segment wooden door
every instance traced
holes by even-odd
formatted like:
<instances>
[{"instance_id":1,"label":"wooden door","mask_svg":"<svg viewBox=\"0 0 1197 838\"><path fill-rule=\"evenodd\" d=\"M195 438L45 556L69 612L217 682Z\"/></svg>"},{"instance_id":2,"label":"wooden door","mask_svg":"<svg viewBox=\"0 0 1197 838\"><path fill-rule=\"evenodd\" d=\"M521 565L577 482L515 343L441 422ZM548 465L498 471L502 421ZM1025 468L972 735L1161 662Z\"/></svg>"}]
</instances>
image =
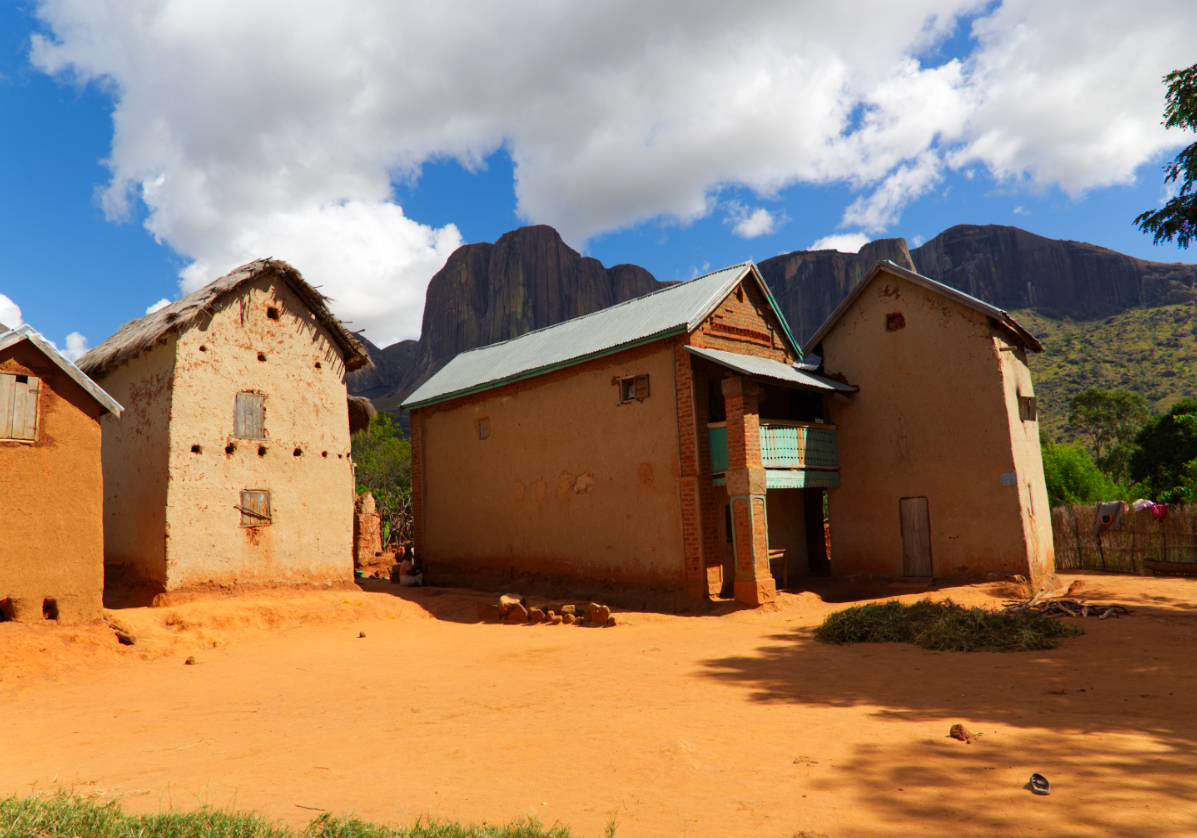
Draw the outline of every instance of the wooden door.
<instances>
[{"instance_id":1,"label":"wooden door","mask_svg":"<svg viewBox=\"0 0 1197 838\"><path fill-rule=\"evenodd\" d=\"M900 514L903 545L904 576L927 577L932 575L930 535L928 503L926 497L915 497L900 499Z\"/></svg>"}]
</instances>

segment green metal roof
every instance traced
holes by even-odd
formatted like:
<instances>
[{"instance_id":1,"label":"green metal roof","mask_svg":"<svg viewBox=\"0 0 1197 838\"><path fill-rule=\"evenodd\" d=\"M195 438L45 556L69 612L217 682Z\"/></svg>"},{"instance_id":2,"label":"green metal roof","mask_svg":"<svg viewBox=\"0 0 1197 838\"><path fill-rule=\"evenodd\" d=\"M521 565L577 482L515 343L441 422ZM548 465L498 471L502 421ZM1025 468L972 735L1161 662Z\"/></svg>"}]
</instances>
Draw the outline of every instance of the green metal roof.
<instances>
[{"instance_id":1,"label":"green metal roof","mask_svg":"<svg viewBox=\"0 0 1197 838\"><path fill-rule=\"evenodd\" d=\"M754 263L747 261L665 288L650 294L505 341L460 353L407 398L402 408L415 408L490 389L673 335L694 331L742 278L754 277L778 318L795 353L801 350Z\"/></svg>"},{"instance_id":2,"label":"green metal roof","mask_svg":"<svg viewBox=\"0 0 1197 838\"><path fill-rule=\"evenodd\" d=\"M839 382L829 378L800 370L790 365L770 359L719 350L686 346L687 351L735 371L754 376L768 378L792 384L807 389L853 393L858 391L857 387Z\"/></svg>"}]
</instances>

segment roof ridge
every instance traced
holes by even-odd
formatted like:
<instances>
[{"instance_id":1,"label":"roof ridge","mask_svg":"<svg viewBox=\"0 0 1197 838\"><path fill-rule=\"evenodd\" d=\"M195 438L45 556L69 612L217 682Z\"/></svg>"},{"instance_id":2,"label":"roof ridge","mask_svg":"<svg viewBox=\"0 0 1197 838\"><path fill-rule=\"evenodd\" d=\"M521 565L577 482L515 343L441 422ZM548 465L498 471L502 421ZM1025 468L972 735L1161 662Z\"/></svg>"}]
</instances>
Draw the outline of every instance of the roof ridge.
<instances>
[{"instance_id":1,"label":"roof ridge","mask_svg":"<svg viewBox=\"0 0 1197 838\"><path fill-rule=\"evenodd\" d=\"M690 279L676 282L659 289L601 309L529 331L502 341L475 347L461 352L456 357L478 351L508 344L526 337L557 328L566 323L576 323L581 320L609 312L631 304L640 302L664 293L685 287L689 284L723 272L751 264L752 260L745 261L724 267Z\"/></svg>"}]
</instances>

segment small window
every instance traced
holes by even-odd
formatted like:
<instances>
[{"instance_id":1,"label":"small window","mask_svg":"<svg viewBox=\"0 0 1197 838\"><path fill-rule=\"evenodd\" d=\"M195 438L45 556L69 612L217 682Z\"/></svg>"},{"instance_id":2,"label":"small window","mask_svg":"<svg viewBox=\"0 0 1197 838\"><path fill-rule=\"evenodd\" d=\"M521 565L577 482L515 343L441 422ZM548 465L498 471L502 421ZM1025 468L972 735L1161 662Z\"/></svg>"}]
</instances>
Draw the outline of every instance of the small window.
<instances>
[{"instance_id":1,"label":"small window","mask_svg":"<svg viewBox=\"0 0 1197 838\"><path fill-rule=\"evenodd\" d=\"M904 316L901 312L895 312L887 315L887 321L886 326L887 330L893 332L905 328L906 324Z\"/></svg>"},{"instance_id":2,"label":"small window","mask_svg":"<svg viewBox=\"0 0 1197 838\"><path fill-rule=\"evenodd\" d=\"M621 402L642 401L649 396L649 375L641 375L630 378L620 379L620 390Z\"/></svg>"},{"instance_id":3,"label":"small window","mask_svg":"<svg viewBox=\"0 0 1197 838\"><path fill-rule=\"evenodd\" d=\"M0 374L0 439L35 441L37 436L38 400L40 389L40 381L36 376L5 374Z\"/></svg>"},{"instance_id":4,"label":"small window","mask_svg":"<svg viewBox=\"0 0 1197 838\"><path fill-rule=\"evenodd\" d=\"M484 416L477 419L478 435L479 440L485 440L490 438L490 421L488 416Z\"/></svg>"},{"instance_id":5,"label":"small window","mask_svg":"<svg viewBox=\"0 0 1197 838\"><path fill-rule=\"evenodd\" d=\"M277 307L272 306L267 308L267 318L277 321L280 319L279 310Z\"/></svg>"},{"instance_id":6,"label":"small window","mask_svg":"<svg viewBox=\"0 0 1197 838\"><path fill-rule=\"evenodd\" d=\"M1035 421L1037 418L1037 398L1033 396L1018 396L1020 416L1022 421Z\"/></svg>"},{"instance_id":7,"label":"small window","mask_svg":"<svg viewBox=\"0 0 1197 838\"><path fill-rule=\"evenodd\" d=\"M234 437L245 439L265 439L264 424L264 394L244 392L236 394L235 405L235 418Z\"/></svg>"},{"instance_id":8,"label":"small window","mask_svg":"<svg viewBox=\"0 0 1197 838\"><path fill-rule=\"evenodd\" d=\"M271 524L270 492L262 490L247 490L240 493L241 501L238 508L241 512L240 527L257 527Z\"/></svg>"}]
</instances>

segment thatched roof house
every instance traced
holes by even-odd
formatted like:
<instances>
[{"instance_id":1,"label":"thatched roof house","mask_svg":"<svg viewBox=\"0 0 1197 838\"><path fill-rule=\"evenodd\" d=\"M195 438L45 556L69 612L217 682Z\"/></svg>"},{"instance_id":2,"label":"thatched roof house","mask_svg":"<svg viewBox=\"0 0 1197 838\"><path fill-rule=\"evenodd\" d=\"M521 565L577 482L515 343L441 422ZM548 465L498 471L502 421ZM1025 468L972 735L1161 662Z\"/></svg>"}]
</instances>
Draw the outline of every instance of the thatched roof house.
<instances>
[{"instance_id":1,"label":"thatched roof house","mask_svg":"<svg viewBox=\"0 0 1197 838\"><path fill-rule=\"evenodd\" d=\"M352 578L353 481L345 374L370 363L364 347L328 309L328 300L286 262L270 259L251 262L170 305L129 323L78 362L128 409L124 423L104 425L105 557L112 579L124 575L160 591L210 583L342 580Z\"/></svg>"}]
</instances>

